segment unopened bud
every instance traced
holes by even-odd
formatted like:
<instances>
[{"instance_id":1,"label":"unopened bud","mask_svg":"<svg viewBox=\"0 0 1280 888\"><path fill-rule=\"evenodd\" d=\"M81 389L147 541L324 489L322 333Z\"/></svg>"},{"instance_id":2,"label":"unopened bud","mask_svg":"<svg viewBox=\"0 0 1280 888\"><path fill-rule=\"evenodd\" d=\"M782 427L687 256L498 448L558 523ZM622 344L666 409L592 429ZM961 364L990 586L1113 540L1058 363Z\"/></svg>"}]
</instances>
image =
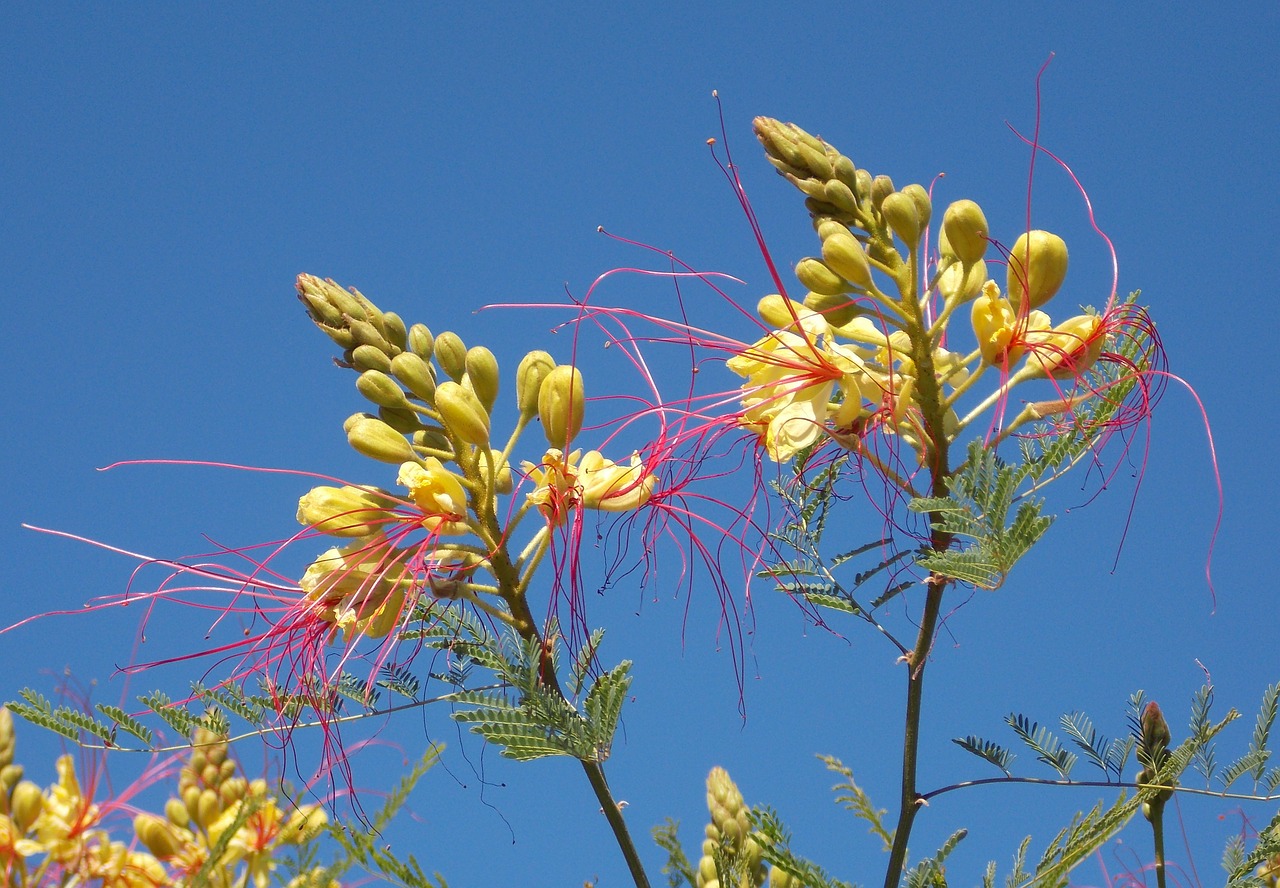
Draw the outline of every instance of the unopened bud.
<instances>
[{"instance_id":1,"label":"unopened bud","mask_svg":"<svg viewBox=\"0 0 1280 888\"><path fill-rule=\"evenodd\" d=\"M392 521L394 517L385 510L394 504L387 498L353 486L336 487L319 485L300 498L296 518L301 525L312 527L325 534L342 537L356 537L365 536L375 531L379 525Z\"/></svg>"},{"instance_id":2,"label":"unopened bud","mask_svg":"<svg viewBox=\"0 0 1280 888\"><path fill-rule=\"evenodd\" d=\"M392 378L385 373L377 370L367 370L358 377L356 384L358 391L367 399L376 405L386 407L398 409L411 409L401 388Z\"/></svg>"},{"instance_id":3,"label":"unopened bud","mask_svg":"<svg viewBox=\"0 0 1280 888\"><path fill-rule=\"evenodd\" d=\"M827 266L845 280L864 290L870 290L873 286L871 271L863 245L847 229L834 232L823 240L822 247L823 258ZM843 287L836 293L826 292L810 286L810 290L828 295L837 295L848 288Z\"/></svg>"},{"instance_id":4,"label":"unopened bud","mask_svg":"<svg viewBox=\"0 0 1280 888\"><path fill-rule=\"evenodd\" d=\"M420 323L416 323L408 330L408 349L425 361L430 361L434 347L434 339L429 328Z\"/></svg>"},{"instance_id":5,"label":"unopened bud","mask_svg":"<svg viewBox=\"0 0 1280 888\"><path fill-rule=\"evenodd\" d=\"M351 424L347 431L348 443L358 452L378 461L398 465L415 459L413 452L405 437L382 420L370 417L362 417Z\"/></svg>"},{"instance_id":6,"label":"unopened bud","mask_svg":"<svg viewBox=\"0 0 1280 888\"><path fill-rule=\"evenodd\" d=\"M467 349L461 338L451 331L445 331L435 337L435 357L442 370L455 381L460 381L465 371L465 365Z\"/></svg>"},{"instance_id":7,"label":"unopened bud","mask_svg":"<svg viewBox=\"0 0 1280 888\"><path fill-rule=\"evenodd\" d=\"M167 821L145 812L136 816L134 820L134 828L136 836L152 855L162 860L175 856L182 849L182 844L172 827Z\"/></svg>"},{"instance_id":8,"label":"unopened bud","mask_svg":"<svg viewBox=\"0 0 1280 888\"><path fill-rule=\"evenodd\" d=\"M509 462L501 459L502 452L491 448L489 461L481 461L481 465L488 476L489 465L496 467L496 473L492 480L491 485L495 493L503 495L510 494L514 488L513 476Z\"/></svg>"},{"instance_id":9,"label":"unopened bud","mask_svg":"<svg viewBox=\"0 0 1280 888\"><path fill-rule=\"evenodd\" d=\"M178 798L170 798L165 805L165 815L167 819L177 827L184 828L188 825L190 818L186 806Z\"/></svg>"},{"instance_id":10,"label":"unopened bud","mask_svg":"<svg viewBox=\"0 0 1280 888\"><path fill-rule=\"evenodd\" d=\"M43 792L39 786L30 781L23 780L14 787L10 801L10 815L19 835L25 834L35 822L43 809L44 801Z\"/></svg>"},{"instance_id":11,"label":"unopened bud","mask_svg":"<svg viewBox=\"0 0 1280 888\"><path fill-rule=\"evenodd\" d=\"M928 192L922 185L913 182L902 189L902 193L908 195L915 204L920 227L922 231L927 228L931 219L932 205Z\"/></svg>"},{"instance_id":12,"label":"unopened bud","mask_svg":"<svg viewBox=\"0 0 1280 888\"><path fill-rule=\"evenodd\" d=\"M885 197L880 208L885 221L897 237L910 248L914 248L919 240L922 228L915 199L903 192L893 192Z\"/></svg>"},{"instance_id":13,"label":"unopened bud","mask_svg":"<svg viewBox=\"0 0 1280 888\"><path fill-rule=\"evenodd\" d=\"M391 362L386 353L372 345L359 345L353 349L349 359L352 366L358 371L376 370L385 373L390 371Z\"/></svg>"},{"instance_id":14,"label":"unopened bud","mask_svg":"<svg viewBox=\"0 0 1280 888\"><path fill-rule=\"evenodd\" d=\"M806 297L804 303L805 307L822 315L831 326L840 327L862 314L862 309L847 296L842 295L832 296L810 292Z\"/></svg>"},{"instance_id":15,"label":"unopened bud","mask_svg":"<svg viewBox=\"0 0 1280 888\"><path fill-rule=\"evenodd\" d=\"M844 279L821 260L813 257L807 257L799 261L795 268L795 274L798 280L809 290L827 295L836 295L848 291L848 285Z\"/></svg>"},{"instance_id":16,"label":"unopened bud","mask_svg":"<svg viewBox=\"0 0 1280 888\"><path fill-rule=\"evenodd\" d=\"M877 209L881 209L884 200L896 190L892 180L888 175L876 175L872 181L870 191L870 195L873 206Z\"/></svg>"},{"instance_id":17,"label":"unopened bud","mask_svg":"<svg viewBox=\"0 0 1280 888\"><path fill-rule=\"evenodd\" d=\"M983 258L988 244L987 236L988 228L984 213L976 202L966 199L953 202L944 213L942 225L942 237L944 241L940 242L940 251L944 256L951 255L965 263L975 263Z\"/></svg>"},{"instance_id":18,"label":"unopened bud","mask_svg":"<svg viewBox=\"0 0 1280 888\"><path fill-rule=\"evenodd\" d=\"M490 431L489 414L473 392L457 382L445 381L437 387L435 398L436 407L446 428L465 443L475 446L488 446ZM437 341L437 355L445 334L441 334Z\"/></svg>"},{"instance_id":19,"label":"unopened bud","mask_svg":"<svg viewBox=\"0 0 1280 888\"><path fill-rule=\"evenodd\" d=\"M197 802L194 819L198 824L206 829L215 821L222 810L223 806L217 792L213 789L207 788L201 792Z\"/></svg>"},{"instance_id":20,"label":"unopened bud","mask_svg":"<svg viewBox=\"0 0 1280 888\"><path fill-rule=\"evenodd\" d=\"M428 403L433 401L435 389L435 376L431 365L415 351L407 351L398 355L389 362L389 371L416 397Z\"/></svg>"},{"instance_id":21,"label":"unopened bud","mask_svg":"<svg viewBox=\"0 0 1280 888\"><path fill-rule=\"evenodd\" d=\"M1068 265L1068 249L1062 238L1049 232L1041 230L1032 230L1019 236L1012 247L1008 258L1007 291L1010 301L1019 312L1040 308L1056 294L1064 280ZM1024 294L1028 306L1023 306Z\"/></svg>"},{"instance_id":22,"label":"unopened bud","mask_svg":"<svg viewBox=\"0 0 1280 888\"><path fill-rule=\"evenodd\" d=\"M477 397L488 413L492 411L498 395L500 379L499 367L495 357L487 347L475 346L468 350L465 357L465 372Z\"/></svg>"},{"instance_id":23,"label":"unopened bud","mask_svg":"<svg viewBox=\"0 0 1280 888\"><path fill-rule=\"evenodd\" d=\"M0 706L0 768L13 763L16 738L12 714L6 707Z\"/></svg>"},{"instance_id":24,"label":"unopened bud","mask_svg":"<svg viewBox=\"0 0 1280 888\"><path fill-rule=\"evenodd\" d=\"M856 166L850 158L840 154L832 161L833 173L836 178L850 189L851 193L856 194Z\"/></svg>"},{"instance_id":25,"label":"unopened bud","mask_svg":"<svg viewBox=\"0 0 1280 888\"><path fill-rule=\"evenodd\" d=\"M939 275L937 288L948 304L962 304L976 297L982 290L983 285L987 279L987 267L984 259L974 263L953 262Z\"/></svg>"},{"instance_id":26,"label":"unopened bud","mask_svg":"<svg viewBox=\"0 0 1280 888\"><path fill-rule=\"evenodd\" d=\"M540 390L544 379L556 365L551 355L544 351L536 350L528 353L521 361L517 370L516 395L520 416L527 418L537 413Z\"/></svg>"},{"instance_id":27,"label":"unopened bud","mask_svg":"<svg viewBox=\"0 0 1280 888\"><path fill-rule=\"evenodd\" d=\"M795 326L799 318L803 318L809 313L801 304L777 294L770 294L761 298L757 305L757 313L765 323L774 328L781 329L787 329Z\"/></svg>"},{"instance_id":28,"label":"unopened bud","mask_svg":"<svg viewBox=\"0 0 1280 888\"><path fill-rule=\"evenodd\" d=\"M379 418L396 431L406 435L411 434L424 427L417 413L407 407L402 409L383 407L379 407L377 414Z\"/></svg>"},{"instance_id":29,"label":"unopened bud","mask_svg":"<svg viewBox=\"0 0 1280 888\"><path fill-rule=\"evenodd\" d=\"M348 329L353 339L355 346L364 345L370 345L390 356L397 353L397 349L389 343L374 324L366 321L351 320L348 325Z\"/></svg>"},{"instance_id":30,"label":"unopened bud","mask_svg":"<svg viewBox=\"0 0 1280 888\"><path fill-rule=\"evenodd\" d=\"M849 185L837 178L826 180L823 187L824 192L823 199L835 206L850 216L856 215L858 207L854 193Z\"/></svg>"},{"instance_id":31,"label":"unopened bud","mask_svg":"<svg viewBox=\"0 0 1280 888\"><path fill-rule=\"evenodd\" d=\"M583 377L579 370L571 365L561 365L554 368L543 381L539 394L538 409L547 439L553 446L568 450L568 444L577 436L583 424L585 408L585 399Z\"/></svg>"},{"instance_id":32,"label":"unopened bud","mask_svg":"<svg viewBox=\"0 0 1280 888\"><path fill-rule=\"evenodd\" d=\"M408 336L405 324L398 314L389 311L382 313L383 329L384 334L388 341L399 349L404 350L408 344Z\"/></svg>"}]
</instances>

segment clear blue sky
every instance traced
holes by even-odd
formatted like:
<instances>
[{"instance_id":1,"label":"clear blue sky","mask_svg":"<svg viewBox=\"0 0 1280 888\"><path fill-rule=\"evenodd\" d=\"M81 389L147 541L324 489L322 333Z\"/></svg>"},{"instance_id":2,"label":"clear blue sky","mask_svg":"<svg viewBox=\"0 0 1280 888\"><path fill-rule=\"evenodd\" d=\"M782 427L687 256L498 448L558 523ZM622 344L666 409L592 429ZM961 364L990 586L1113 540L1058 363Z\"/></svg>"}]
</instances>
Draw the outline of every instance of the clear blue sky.
<instances>
[{"instance_id":1,"label":"clear blue sky","mask_svg":"<svg viewBox=\"0 0 1280 888\"><path fill-rule=\"evenodd\" d=\"M539 10L455 5L12 5L0 13L0 283L9 337L3 435L10 458L2 509L5 621L123 589L132 563L18 527L24 520L166 557L207 549L199 534L238 544L288 535L302 479L162 466L94 471L127 458L182 458L301 468L386 484L346 447L338 423L363 404L292 296L293 277L304 270L357 286L387 309L490 345L509 367L544 336L550 317L471 311L490 301L548 301L614 267L648 260L594 233L597 225L674 250L695 265L740 276L744 303L773 289L738 210L704 145L719 129L710 91L718 88L746 184L777 257L789 263L814 249L800 199L760 158L748 126L756 113L797 121L900 185L946 171L941 197L980 199L995 227L1016 231L1025 213L1027 153L1003 124L1032 125L1036 69L1055 51L1044 85L1043 143L1073 163L1119 253L1121 292L1142 288L1176 372L1197 387L1215 428L1226 507L1213 561L1217 610L1203 576L1218 503L1199 411L1177 386L1158 407L1140 492L1126 467L1100 500L1064 516L1002 591L977 596L949 619L930 670L921 781L929 787L989 772L948 740L970 732L1008 740L1000 719L1014 709L1043 721L1083 708L1107 734L1123 732L1126 695L1140 687L1164 705L1177 737L1205 664L1223 700L1252 716L1264 686L1279 677L1265 503L1275 499L1276 397L1267 370L1277 231L1277 6L925 4L647 4L637 13L583 3ZM606 656L635 658L635 696L609 774L656 875L661 856L644 835L667 815L682 818L693 854L704 818L702 779L714 763L727 766L751 801L774 804L797 829L797 846L846 879L875 884L884 860L862 826L831 804L817 752L841 756L881 806L894 800L901 678L887 646L852 626L847 642L812 629L792 604L757 588L743 723L729 655L717 642L712 596L684 600L621 584L593 602L593 619L612 628ZM412 758L425 734L449 742L448 769L431 773L389 839L456 884L623 885L625 872L580 773L567 761L510 766L430 709L380 733ZM1041 848L1064 815L1094 802L1090 793L1009 787L942 797L922 816L912 848L918 858L959 825L972 828L949 872L958 885L976 883L987 858L1006 863L1027 830ZM135 613L49 621L0 637L6 699L28 684L49 692L64 668L100 683L94 699L117 702L121 685L104 681L131 657ZM1076 302L1100 303L1108 283L1076 195L1047 165L1037 183L1036 224L1069 235ZM1215 882L1229 803L1183 803L1204 884ZM46 783L56 743L32 728L19 737L30 775ZM389 786L399 752L389 747L355 763L361 786ZM1054 493L1058 512L1085 498L1071 480ZM1222 758L1243 751L1248 726L1224 739ZM180 692L189 672L143 678ZM857 542L875 533L878 517L869 509ZM1136 831L1125 839L1146 859L1148 838ZM1078 880L1099 884L1098 868L1087 864Z\"/></svg>"}]
</instances>

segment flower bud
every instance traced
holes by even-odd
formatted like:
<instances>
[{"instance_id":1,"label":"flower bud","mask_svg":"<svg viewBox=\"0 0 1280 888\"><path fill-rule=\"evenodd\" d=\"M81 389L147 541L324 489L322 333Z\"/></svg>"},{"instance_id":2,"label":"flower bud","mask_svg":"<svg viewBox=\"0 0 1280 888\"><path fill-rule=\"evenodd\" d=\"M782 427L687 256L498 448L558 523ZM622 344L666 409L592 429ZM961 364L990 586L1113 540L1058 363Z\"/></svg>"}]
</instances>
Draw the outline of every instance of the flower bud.
<instances>
[{"instance_id":1,"label":"flower bud","mask_svg":"<svg viewBox=\"0 0 1280 888\"><path fill-rule=\"evenodd\" d=\"M870 268L863 245L845 228L843 231L835 231L823 239L822 248L823 259L828 267L845 280L864 290L870 290L873 286ZM848 288L843 286L838 292L830 292L809 287L815 292L825 295L838 295Z\"/></svg>"},{"instance_id":2,"label":"flower bud","mask_svg":"<svg viewBox=\"0 0 1280 888\"><path fill-rule=\"evenodd\" d=\"M872 187L874 181L869 171L862 169L857 169L855 174L856 184L852 187L860 202L870 200Z\"/></svg>"},{"instance_id":3,"label":"flower bud","mask_svg":"<svg viewBox=\"0 0 1280 888\"><path fill-rule=\"evenodd\" d=\"M383 331L387 340L398 349L403 350L408 347L408 336L405 324L398 314L389 311L382 313Z\"/></svg>"},{"instance_id":4,"label":"flower bud","mask_svg":"<svg viewBox=\"0 0 1280 888\"><path fill-rule=\"evenodd\" d=\"M165 815L168 820L176 826L180 828L185 828L191 819L185 805L178 798L171 798L166 802L165 809Z\"/></svg>"},{"instance_id":5,"label":"flower bud","mask_svg":"<svg viewBox=\"0 0 1280 888\"><path fill-rule=\"evenodd\" d=\"M0 706L0 768L9 765L13 762L16 738L12 714L6 707Z\"/></svg>"},{"instance_id":6,"label":"flower bud","mask_svg":"<svg viewBox=\"0 0 1280 888\"><path fill-rule=\"evenodd\" d=\"M446 374L456 381L460 381L465 370L465 364L467 349L461 338L456 334L450 331L446 331L436 336L434 347L436 360Z\"/></svg>"},{"instance_id":7,"label":"flower bud","mask_svg":"<svg viewBox=\"0 0 1280 888\"><path fill-rule=\"evenodd\" d=\"M323 279L307 274L300 274L296 280L296 288L301 299L310 311L313 304L325 304L329 309L311 314L314 320L321 321L332 326L340 326L337 322L327 320L335 310L339 317L345 315L354 320L363 321L369 319L366 307L367 300L363 301L345 290L332 279ZM320 313L324 317L316 317Z\"/></svg>"},{"instance_id":8,"label":"flower bud","mask_svg":"<svg viewBox=\"0 0 1280 888\"><path fill-rule=\"evenodd\" d=\"M987 247L988 225L982 210L976 202L966 199L953 202L944 213L942 225L942 236L945 240L939 242L940 252L945 256L950 255L965 263L974 263L983 258Z\"/></svg>"},{"instance_id":9,"label":"flower bud","mask_svg":"<svg viewBox=\"0 0 1280 888\"><path fill-rule=\"evenodd\" d=\"M580 431L584 420L585 400L583 377L579 370L571 365L558 365L544 379L539 392L538 409L546 437L552 445L567 450L569 444Z\"/></svg>"},{"instance_id":10,"label":"flower bud","mask_svg":"<svg viewBox=\"0 0 1280 888\"><path fill-rule=\"evenodd\" d=\"M1062 238L1044 230L1032 230L1019 236L1012 247L1008 258L1007 289L1010 301L1019 312L1042 307L1057 293L1065 277L1068 265L1068 250ZM1023 304L1025 294L1027 306Z\"/></svg>"},{"instance_id":11,"label":"flower bud","mask_svg":"<svg viewBox=\"0 0 1280 888\"><path fill-rule=\"evenodd\" d=\"M467 350L465 358L465 372L477 397L487 412L491 412L497 399L500 381L499 366L493 353L487 347L477 346Z\"/></svg>"},{"instance_id":12,"label":"flower bud","mask_svg":"<svg viewBox=\"0 0 1280 888\"><path fill-rule=\"evenodd\" d=\"M41 788L31 781L23 780L14 787L10 801L10 815L19 835L25 834L35 822L43 809L45 799Z\"/></svg>"},{"instance_id":13,"label":"flower bud","mask_svg":"<svg viewBox=\"0 0 1280 888\"><path fill-rule=\"evenodd\" d=\"M382 420L370 417L363 417L350 424L347 433L348 442L357 452L381 462L398 464L415 459L412 449L404 436Z\"/></svg>"},{"instance_id":14,"label":"flower bud","mask_svg":"<svg viewBox=\"0 0 1280 888\"><path fill-rule=\"evenodd\" d=\"M859 305L843 295L831 296L815 293L810 293L805 297L804 306L809 309L822 315L831 326L840 327L862 314L863 310Z\"/></svg>"},{"instance_id":15,"label":"flower bud","mask_svg":"<svg viewBox=\"0 0 1280 888\"><path fill-rule=\"evenodd\" d=\"M394 520L394 516L385 511L394 503L387 498L353 486L336 487L319 486L312 489L299 500L297 519L300 524L312 527L325 534L343 537L357 537L369 535L381 525Z\"/></svg>"},{"instance_id":16,"label":"flower bud","mask_svg":"<svg viewBox=\"0 0 1280 888\"><path fill-rule=\"evenodd\" d=\"M446 428L465 443L475 446L488 446L490 433L490 416L475 394L465 386L453 381L445 381L438 386L435 395L436 407ZM439 353L446 334L442 334L437 340L437 356Z\"/></svg>"},{"instance_id":17,"label":"flower bud","mask_svg":"<svg viewBox=\"0 0 1280 888\"><path fill-rule=\"evenodd\" d=\"M24 773L24 769L22 765L14 764L11 764L0 767L0 793L7 792L22 779Z\"/></svg>"},{"instance_id":18,"label":"flower bud","mask_svg":"<svg viewBox=\"0 0 1280 888\"><path fill-rule=\"evenodd\" d=\"M915 199L903 192L894 192L886 196L880 208L886 223L898 238L909 248L914 248L919 240L922 228Z\"/></svg>"},{"instance_id":19,"label":"flower bud","mask_svg":"<svg viewBox=\"0 0 1280 888\"><path fill-rule=\"evenodd\" d=\"M761 298L757 305L757 313L765 323L774 328L781 329L788 329L794 327L799 319L810 313L801 304L777 294L770 294Z\"/></svg>"},{"instance_id":20,"label":"flower bud","mask_svg":"<svg viewBox=\"0 0 1280 888\"><path fill-rule=\"evenodd\" d=\"M821 260L813 257L807 257L799 261L795 268L795 274L798 280L809 290L827 295L838 295L848 290L848 285L843 278Z\"/></svg>"},{"instance_id":21,"label":"flower bud","mask_svg":"<svg viewBox=\"0 0 1280 888\"><path fill-rule=\"evenodd\" d=\"M832 162L834 177L847 186L852 193L856 194L856 167L851 159L843 155L838 155Z\"/></svg>"},{"instance_id":22,"label":"flower bud","mask_svg":"<svg viewBox=\"0 0 1280 888\"><path fill-rule=\"evenodd\" d=\"M423 426L418 414L408 407L400 409L385 407L378 407L378 417L397 432L407 435L421 430Z\"/></svg>"},{"instance_id":23,"label":"flower bud","mask_svg":"<svg viewBox=\"0 0 1280 888\"><path fill-rule=\"evenodd\" d=\"M532 417L538 410L539 394L543 381L556 365L551 355L544 351L536 350L528 353L521 361L517 370L516 395L518 409L522 418Z\"/></svg>"},{"instance_id":24,"label":"flower bud","mask_svg":"<svg viewBox=\"0 0 1280 888\"><path fill-rule=\"evenodd\" d=\"M439 430L433 428L429 429L422 429L413 433L412 438L412 443L415 447L445 452L451 454L453 453L453 446L446 436Z\"/></svg>"},{"instance_id":25,"label":"flower bud","mask_svg":"<svg viewBox=\"0 0 1280 888\"><path fill-rule=\"evenodd\" d=\"M891 178L886 175L878 175L871 181L870 195L873 206L878 210L880 210L885 199L896 190Z\"/></svg>"},{"instance_id":26,"label":"flower bud","mask_svg":"<svg viewBox=\"0 0 1280 888\"><path fill-rule=\"evenodd\" d=\"M921 231L926 230L931 219L932 205L928 192L922 185L913 182L902 189L902 193L908 195L916 205L917 215Z\"/></svg>"},{"instance_id":27,"label":"flower bud","mask_svg":"<svg viewBox=\"0 0 1280 888\"><path fill-rule=\"evenodd\" d=\"M182 843L170 823L152 814L143 812L134 818L134 830L137 837L153 856L162 860L175 856L182 848Z\"/></svg>"},{"instance_id":28,"label":"flower bud","mask_svg":"<svg viewBox=\"0 0 1280 888\"><path fill-rule=\"evenodd\" d=\"M392 378L385 373L377 370L367 370L357 378L356 385L359 392L367 399L376 405L396 409L411 409L401 388Z\"/></svg>"},{"instance_id":29,"label":"flower bud","mask_svg":"<svg viewBox=\"0 0 1280 888\"><path fill-rule=\"evenodd\" d=\"M199 825L207 830L211 826L223 809L222 803L215 789L207 788L200 792L196 807L194 819Z\"/></svg>"},{"instance_id":30,"label":"flower bud","mask_svg":"<svg viewBox=\"0 0 1280 888\"><path fill-rule=\"evenodd\" d=\"M408 330L408 350L414 353L424 361L430 361L434 347L434 339L429 328L420 323L416 323Z\"/></svg>"},{"instance_id":31,"label":"flower bud","mask_svg":"<svg viewBox=\"0 0 1280 888\"><path fill-rule=\"evenodd\" d=\"M399 351L388 342L375 325L367 321L351 320L347 326L348 330L352 337L355 346L364 345L369 345L391 356Z\"/></svg>"},{"instance_id":32,"label":"flower bud","mask_svg":"<svg viewBox=\"0 0 1280 888\"><path fill-rule=\"evenodd\" d=\"M353 349L348 360L357 371L377 370L385 373L390 371L391 362L385 352L371 345L359 345Z\"/></svg>"},{"instance_id":33,"label":"flower bud","mask_svg":"<svg viewBox=\"0 0 1280 888\"><path fill-rule=\"evenodd\" d=\"M858 211L857 200L850 186L838 178L834 178L825 182L823 188L823 199L837 208L851 216L855 215Z\"/></svg>"},{"instance_id":34,"label":"flower bud","mask_svg":"<svg viewBox=\"0 0 1280 888\"><path fill-rule=\"evenodd\" d=\"M389 372L393 374L414 396L428 403L433 401L435 389L435 376L431 365L416 352L407 351L398 355L389 362Z\"/></svg>"},{"instance_id":35,"label":"flower bud","mask_svg":"<svg viewBox=\"0 0 1280 888\"><path fill-rule=\"evenodd\" d=\"M937 287L947 304L962 304L976 297L982 290L983 285L987 279L987 267L984 259L974 263L953 262L945 268L939 276Z\"/></svg>"}]
</instances>

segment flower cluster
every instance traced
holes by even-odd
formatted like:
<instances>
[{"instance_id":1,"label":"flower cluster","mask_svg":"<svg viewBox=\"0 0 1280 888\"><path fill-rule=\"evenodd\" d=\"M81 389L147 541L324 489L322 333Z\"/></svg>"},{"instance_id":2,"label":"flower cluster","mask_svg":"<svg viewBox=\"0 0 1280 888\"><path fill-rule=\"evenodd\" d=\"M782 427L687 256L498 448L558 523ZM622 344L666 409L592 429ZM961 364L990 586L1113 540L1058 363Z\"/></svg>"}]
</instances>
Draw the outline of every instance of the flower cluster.
<instances>
[{"instance_id":1,"label":"flower cluster","mask_svg":"<svg viewBox=\"0 0 1280 888\"><path fill-rule=\"evenodd\" d=\"M226 740L199 729L192 750L179 772L178 795L167 802L163 816L131 808L129 801L137 792L172 772L165 766L149 771L136 785L96 801L102 774L92 774L87 785L80 780L72 755L63 755L56 761L57 781L45 789L22 777L23 768L13 763L14 731L9 710L0 708L0 860L8 886L39 886L92 884L110 888L155 888L203 884L218 888L251 884L263 888L271 884L282 850L315 841L328 821L323 811L311 805L282 807L263 779L248 781L228 754ZM338 888L338 882L310 873L294 877L289 888ZM134 842L113 837L113 827L132 810Z\"/></svg>"}]
</instances>

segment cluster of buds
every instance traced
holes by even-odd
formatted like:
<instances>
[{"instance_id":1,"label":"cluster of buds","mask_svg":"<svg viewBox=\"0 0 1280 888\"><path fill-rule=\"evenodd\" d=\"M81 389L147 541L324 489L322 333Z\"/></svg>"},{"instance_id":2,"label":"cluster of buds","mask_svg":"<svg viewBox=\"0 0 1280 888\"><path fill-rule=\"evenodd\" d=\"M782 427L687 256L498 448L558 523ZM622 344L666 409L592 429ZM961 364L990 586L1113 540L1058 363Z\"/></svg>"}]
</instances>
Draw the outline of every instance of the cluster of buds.
<instances>
[{"instance_id":1,"label":"cluster of buds","mask_svg":"<svg viewBox=\"0 0 1280 888\"><path fill-rule=\"evenodd\" d=\"M707 805L712 821L707 825L696 875L696 888L758 888L765 883L768 871L762 859L761 850L751 832L749 810L739 789L722 767L714 767L707 777Z\"/></svg>"},{"instance_id":2,"label":"cluster of buds","mask_svg":"<svg viewBox=\"0 0 1280 888\"><path fill-rule=\"evenodd\" d=\"M1035 379L1078 380L1098 361L1112 331L1105 317L1083 313L1056 324L1042 308L1061 290L1069 256L1062 238L1040 229L1022 233L1007 252L1007 293L989 278L986 259L992 240L982 208L972 200L956 200L943 213L935 249L930 255L926 238L933 213L929 191L915 183L898 190L888 176L874 176L832 146L792 124L757 117L753 126L771 164L803 193L821 244L821 255L800 259L794 274L808 292L799 303L777 293L762 299L757 312L771 330L727 361L730 369L744 378L740 422L758 433L770 457L781 463L826 436L856 450L871 429L898 436L915 448L922 463L985 410L1006 399L1012 386ZM969 303L975 347L968 355L947 350L949 324L958 309ZM996 392L963 417L956 411L960 399L991 366L1001 371ZM1005 432L1046 412L1029 409L1005 428ZM1078 401L1059 399L1069 408Z\"/></svg>"},{"instance_id":3,"label":"cluster of buds","mask_svg":"<svg viewBox=\"0 0 1280 888\"><path fill-rule=\"evenodd\" d=\"M521 563L536 564L538 544L518 560L505 551L514 525L530 510L540 513L551 528L563 524L578 508L623 512L646 504L657 482L634 455L629 465L619 465L596 451L569 451L583 426L586 401L583 376L576 366L559 364L545 351L529 352L516 371L514 426L505 441L495 439L494 415L500 392L500 370L493 352L482 346L469 347L452 331L434 334L422 323L409 326L359 293L309 275L300 275L296 287L314 323L344 350L339 363L357 370L356 390L377 409L349 417L344 426L350 446L368 458L398 466L397 483L408 492L397 494L376 487L318 486L300 500L297 519L305 526L349 541L322 554L308 569L300 584L316 616L348 634L382 639L402 624L423 589L440 598L464 598L499 617L522 591ZM537 418L550 445L540 463L522 462L522 476L532 488L514 509L500 509L497 499L516 491L511 455L522 432ZM491 575L492 583L476 577L479 570ZM497 595L506 605L482 598Z\"/></svg>"},{"instance_id":4,"label":"cluster of buds","mask_svg":"<svg viewBox=\"0 0 1280 888\"><path fill-rule=\"evenodd\" d=\"M134 816L133 831L137 841L121 841L111 838L112 817L142 785L130 787L99 804L92 797L101 775L97 775L84 790L72 756L63 755L56 761L57 782L46 788L21 778L22 768L13 762L14 736L12 717L0 707L0 862L6 874L6 885L25 888L54 884L100 884L107 888L155 888L200 882L218 888L251 884L263 888L271 883L276 857L285 846L311 843L327 824L323 811L309 805L283 811L263 780L246 781L228 755L226 740L201 729L196 735L194 749L179 774L179 795L166 803L163 815L141 812ZM294 880L295 888L339 888L315 872ZM220 857L209 860L216 849Z\"/></svg>"}]
</instances>

